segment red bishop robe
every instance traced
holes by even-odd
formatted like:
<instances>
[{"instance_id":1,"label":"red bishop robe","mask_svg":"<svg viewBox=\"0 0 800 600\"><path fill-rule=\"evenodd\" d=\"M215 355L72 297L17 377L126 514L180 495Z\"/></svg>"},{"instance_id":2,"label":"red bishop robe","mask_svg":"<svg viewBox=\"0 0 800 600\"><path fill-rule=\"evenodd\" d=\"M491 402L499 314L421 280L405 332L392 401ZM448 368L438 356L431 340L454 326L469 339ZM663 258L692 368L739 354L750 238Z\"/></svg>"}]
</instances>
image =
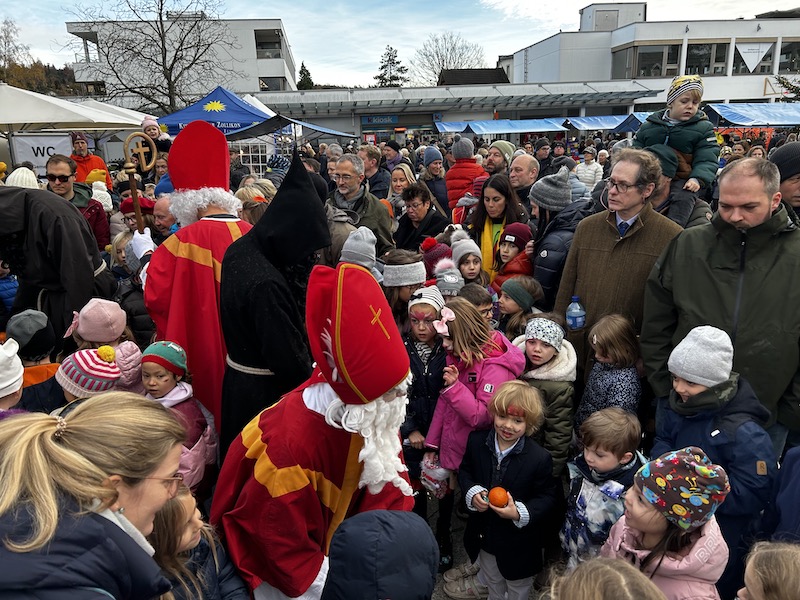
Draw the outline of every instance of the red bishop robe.
<instances>
[{"instance_id":1,"label":"red bishop robe","mask_svg":"<svg viewBox=\"0 0 800 600\"><path fill-rule=\"evenodd\" d=\"M164 241L152 255L148 268L144 295L146 307L156 326L158 339L172 341L183 347L187 354L189 371L193 379L194 396L214 415L216 430L220 428L221 391L226 362L226 349L220 322L220 284L222 260L228 246L252 228L248 223L227 215L206 217L193 224L179 230Z\"/></svg>"},{"instance_id":2,"label":"red bishop robe","mask_svg":"<svg viewBox=\"0 0 800 600\"><path fill-rule=\"evenodd\" d=\"M229 449L218 481L211 513L211 520L223 537L235 566L253 591L264 582L291 597L297 597L306 592L318 574L335 530L346 517L370 510L411 510L415 501L388 482L377 495L358 487L362 467L358 455L363 445L363 437L327 425L323 415L307 408L302 397L302 389L320 380L311 379L256 416L245 428Z\"/></svg>"}]
</instances>

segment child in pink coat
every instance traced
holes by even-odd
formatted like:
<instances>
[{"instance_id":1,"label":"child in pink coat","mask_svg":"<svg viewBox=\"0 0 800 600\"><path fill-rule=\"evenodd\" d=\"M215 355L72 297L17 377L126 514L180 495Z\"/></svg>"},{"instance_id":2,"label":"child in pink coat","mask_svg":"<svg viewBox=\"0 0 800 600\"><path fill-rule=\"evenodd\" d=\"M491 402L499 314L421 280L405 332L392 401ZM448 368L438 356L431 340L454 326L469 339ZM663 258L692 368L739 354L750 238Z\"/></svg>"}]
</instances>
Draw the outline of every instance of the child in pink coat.
<instances>
[{"instance_id":1,"label":"child in pink coat","mask_svg":"<svg viewBox=\"0 0 800 600\"><path fill-rule=\"evenodd\" d=\"M615 523L601 551L602 556L622 559L635 566L652 580L669 600L716 600L720 597L715 586L727 563L729 551L713 514L730 491L728 477L723 468L711 462L700 447L688 447L683 449L669 452L641 467L634 477L634 484L625 494L625 514Z\"/></svg>"},{"instance_id":2,"label":"child in pink coat","mask_svg":"<svg viewBox=\"0 0 800 600\"><path fill-rule=\"evenodd\" d=\"M492 422L488 407L494 394L502 383L515 379L521 374L525 366L525 355L501 334L491 330L474 305L462 298L456 297L451 300L441 312L441 320L435 322L435 328L442 337L444 346L448 353L444 376L444 387L439 397L425 442L427 447L438 450L440 466L456 472L462 460L469 435L472 431L491 428Z\"/></svg>"}]
</instances>

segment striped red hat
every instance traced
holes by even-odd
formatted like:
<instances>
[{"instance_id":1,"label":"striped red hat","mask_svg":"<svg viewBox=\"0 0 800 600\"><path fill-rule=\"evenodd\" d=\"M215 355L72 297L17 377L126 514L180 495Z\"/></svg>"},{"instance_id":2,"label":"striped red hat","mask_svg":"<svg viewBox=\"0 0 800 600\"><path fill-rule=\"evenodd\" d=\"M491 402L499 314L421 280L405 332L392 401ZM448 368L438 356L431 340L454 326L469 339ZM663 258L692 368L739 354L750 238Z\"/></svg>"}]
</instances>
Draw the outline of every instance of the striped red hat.
<instances>
[{"instance_id":1,"label":"striped red hat","mask_svg":"<svg viewBox=\"0 0 800 600\"><path fill-rule=\"evenodd\" d=\"M115 350L109 346L102 346L97 349L88 349L79 351L69 356L62 362L54 376L63 389L78 398L87 398L112 390L121 376L121 372L115 361Z\"/></svg>"}]
</instances>

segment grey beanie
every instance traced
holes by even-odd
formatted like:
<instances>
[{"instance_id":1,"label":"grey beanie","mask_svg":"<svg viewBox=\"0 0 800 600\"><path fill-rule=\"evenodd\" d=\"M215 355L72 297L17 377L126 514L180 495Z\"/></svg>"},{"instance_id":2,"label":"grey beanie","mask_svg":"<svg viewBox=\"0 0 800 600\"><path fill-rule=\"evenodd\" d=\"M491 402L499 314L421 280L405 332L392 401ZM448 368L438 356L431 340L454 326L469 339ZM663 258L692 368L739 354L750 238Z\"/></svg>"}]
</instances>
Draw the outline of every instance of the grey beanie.
<instances>
[{"instance_id":1,"label":"grey beanie","mask_svg":"<svg viewBox=\"0 0 800 600\"><path fill-rule=\"evenodd\" d=\"M458 159L473 158L474 156L474 147L473 143L470 139L462 137L459 135L455 135L455 140L451 148L452 153L454 158Z\"/></svg>"},{"instance_id":2,"label":"grey beanie","mask_svg":"<svg viewBox=\"0 0 800 600\"><path fill-rule=\"evenodd\" d=\"M713 387L728 380L732 371L733 359L733 348L731 340L726 332L711 326L701 326L693 328L682 341L674 348L668 360L668 368L671 373L685 380L708 387Z\"/></svg>"},{"instance_id":3,"label":"grey beanie","mask_svg":"<svg viewBox=\"0 0 800 600\"><path fill-rule=\"evenodd\" d=\"M528 321L525 332L525 340L535 339L546 343L555 348L556 352L560 352L561 347L564 335L564 330L555 322L545 318L535 318Z\"/></svg>"},{"instance_id":4,"label":"grey beanie","mask_svg":"<svg viewBox=\"0 0 800 600\"><path fill-rule=\"evenodd\" d=\"M569 171L566 166L562 166L556 174L546 176L534 183L529 192L529 199L541 208L549 211L558 212L562 210L571 203L571 187L569 183Z\"/></svg>"},{"instance_id":5,"label":"grey beanie","mask_svg":"<svg viewBox=\"0 0 800 600\"><path fill-rule=\"evenodd\" d=\"M464 280L458 268L452 259L444 258L437 263L434 269L434 273L436 277L436 286L443 296L457 296L459 292L464 285Z\"/></svg>"},{"instance_id":6,"label":"grey beanie","mask_svg":"<svg viewBox=\"0 0 800 600\"><path fill-rule=\"evenodd\" d=\"M561 166L566 166L570 172L577 167L577 162L569 156L565 154L556 158L551 162L551 166L559 170Z\"/></svg>"},{"instance_id":7,"label":"grey beanie","mask_svg":"<svg viewBox=\"0 0 800 600\"><path fill-rule=\"evenodd\" d=\"M443 157L440 151L434 146L429 146L424 150L424 155L423 162L425 167L427 167L433 162L438 160L443 162Z\"/></svg>"},{"instance_id":8,"label":"grey beanie","mask_svg":"<svg viewBox=\"0 0 800 600\"><path fill-rule=\"evenodd\" d=\"M7 323L6 332L7 338L12 338L18 342L19 346L18 355L25 360L39 360L52 352L56 344L55 334L46 314L36 310L28 309L11 317Z\"/></svg>"},{"instance_id":9,"label":"grey beanie","mask_svg":"<svg viewBox=\"0 0 800 600\"><path fill-rule=\"evenodd\" d=\"M367 227L362 226L351 232L343 245L339 262L343 262L357 264L371 270L375 267L376 259L376 244L377 240L375 234Z\"/></svg>"},{"instance_id":10,"label":"grey beanie","mask_svg":"<svg viewBox=\"0 0 800 600\"><path fill-rule=\"evenodd\" d=\"M780 173L780 179L781 183L791 177L800 173L800 142L790 142L774 150L769 157L769 161L776 165Z\"/></svg>"},{"instance_id":11,"label":"grey beanie","mask_svg":"<svg viewBox=\"0 0 800 600\"><path fill-rule=\"evenodd\" d=\"M409 264L395 265L385 264L383 270L383 283L384 287L398 287L423 284L426 279L426 271L424 262L420 261Z\"/></svg>"},{"instance_id":12,"label":"grey beanie","mask_svg":"<svg viewBox=\"0 0 800 600\"><path fill-rule=\"evenodd\" d=\"M451 238L452 260L458 268L462 259L471 253L481 258L481 250L475 241L471 239L466 231L460 230L453 233Z\"/></svg>"}]
</instances>

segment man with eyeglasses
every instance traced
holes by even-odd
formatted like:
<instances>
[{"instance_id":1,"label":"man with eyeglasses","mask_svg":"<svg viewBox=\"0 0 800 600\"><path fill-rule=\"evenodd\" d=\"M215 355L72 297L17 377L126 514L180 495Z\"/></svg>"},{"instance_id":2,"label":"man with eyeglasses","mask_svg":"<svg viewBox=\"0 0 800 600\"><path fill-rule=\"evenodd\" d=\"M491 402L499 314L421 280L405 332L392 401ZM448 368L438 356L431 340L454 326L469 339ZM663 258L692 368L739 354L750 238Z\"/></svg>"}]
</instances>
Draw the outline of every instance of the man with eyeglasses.
<instances>
[{"instance_id":1,"label":"man with eyeglasses","mask_svg":"<svg viewBox=\"0 0 800 600\"><path fill-rule=\"evenodd\" d=\"M333 178L336 188L328 195L327 202L334 207L346 211L358 219L353 217L354 225L368 227L377 237L376 253L379 258L394 247L391 230L392 222L387 209L381 204L380 200L366 190L365 183L364 163L359 156L351 154L345 154L336 163Z\"/></svg>"},{"instance_id":2,"label":"man with eyeglasses","mask_svg":"<svg viewBox=\"0 0 800 600\"><path fill-rule=\"evenodd\" d=\"M569 331L568 336L578 355L578 369L588 368L587 362L591 354L591 347L587 338L589 329L604 315L618 313L631 319L637 332L642 328L643 303L645 283L654 263L668 243L682 231L681 227L653 210L651 200L661 182L661 169L659 161L652 153L641 150L625 149L616 154L610 178L606 181L607 210L584 218L577 226L568 255L555 304L555 311L563 315L573 295L579 296L586 310L586 323L583 329ZM582 372L577 379L582 381Z\"/></svg>"},{"instance_id":3,"label":"man with eyeglasses","mask_svg":"<svg viewBox=\"0 0 800 600\"><path fill-rule=\"evenodd\" d=\"M109 169L101 157L93 154L89 150L87 136L82 132L71 132L70 136L73 146L73 151L70 157L76 163L75 178L77 182L85 182L89 174L95 169L99 169L105 171L105 183L108 190L113 189L113 184L109 173Z\"/></svg>"},{"instance_id":4,"label":"man with eyeglasses","mask_svg":"<svg viewBox=\"0 0 800 600\"><path fill-rule=\"evenodd\" d=\"M79 210L89 224L95 237L98 249L102 252L110 242L110 234L109 223L102 204L92 198L92 189L89 185L75 181L77 165L71 158L60 154L53 154L46 163L46 177L48 181L48 189L72 204Z\"/></svg>"}]
</instances>

